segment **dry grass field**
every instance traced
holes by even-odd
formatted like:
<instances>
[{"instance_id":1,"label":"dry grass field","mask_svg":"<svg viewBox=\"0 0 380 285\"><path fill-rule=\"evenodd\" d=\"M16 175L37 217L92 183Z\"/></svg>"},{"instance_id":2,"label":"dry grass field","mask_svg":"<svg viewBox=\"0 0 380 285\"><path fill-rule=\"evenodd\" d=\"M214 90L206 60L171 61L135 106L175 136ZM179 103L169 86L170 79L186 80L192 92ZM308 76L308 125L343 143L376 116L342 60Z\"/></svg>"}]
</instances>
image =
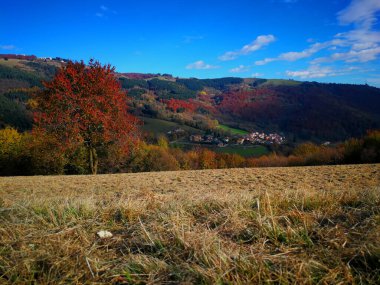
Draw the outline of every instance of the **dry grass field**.
<instances>
[{"instance_id":1,"label":"dry grass field","mask_svg":"<svg viewBox=\"0 0 380 285\"><path fill-rule=\"evenodd\" d=\"M86 176L12 177L0 179L0 283L31 284L271 284L380 284L380 165L351 165L345 166L213 170ZM101 239L95 234L101 230L111 231L113 237Z\"/></svg>"}]
</instances>

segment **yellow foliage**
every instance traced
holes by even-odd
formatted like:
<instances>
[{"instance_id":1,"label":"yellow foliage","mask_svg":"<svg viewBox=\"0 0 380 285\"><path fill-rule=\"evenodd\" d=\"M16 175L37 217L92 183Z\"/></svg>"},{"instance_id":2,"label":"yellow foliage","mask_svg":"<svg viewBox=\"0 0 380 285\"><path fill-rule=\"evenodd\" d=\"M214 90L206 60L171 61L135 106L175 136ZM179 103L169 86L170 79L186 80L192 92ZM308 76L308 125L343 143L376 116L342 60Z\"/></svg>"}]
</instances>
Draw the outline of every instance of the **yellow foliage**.
<instances>
[{"instance_id":1,"label":"yellow foliage","mask_svg":"<svg viewBox=\"0 0 380 285\"><path fill-rule=\"evenodd\" d=\"M168 140L165 136L159 136L158 139L157 143L158 145L159 146L165 149L168 149L169 145Z\"/></svg>"},{"instance_id":2,"label":"yellow foliage","mask_svg":"<svg viewBox=\"0 0 380 285\"><path fill-rule=\"evenodd\" d=\"M16 151L19 147L21 143L23 136L15 129L9 127L5 127L7 128L0 130L0 156L7 155Z\"/></svg>"},{"instance_id":3,"label":"yellow foliage","mask_svg":"<svg viewBox=\"0 0 380 285\"><path fill-rule=\"evenodd\" d=\"M38 107L38 103L37 100L33 99L29 99L27 102L27 107L30 109L36 109Z\"/></svg>"},{"instance_id":4,"label":"yellow foliage","mask_svg":"<svg viewBox=\"0 0 380 285\"><path fill-rule=\"evenodd\" d=\"M318 146L312 143L305 143L296 147L293 153L294 155L299 156L304 156L309 155L315 153L317 153L320 149Z\"/></svg>"}]
</instances>

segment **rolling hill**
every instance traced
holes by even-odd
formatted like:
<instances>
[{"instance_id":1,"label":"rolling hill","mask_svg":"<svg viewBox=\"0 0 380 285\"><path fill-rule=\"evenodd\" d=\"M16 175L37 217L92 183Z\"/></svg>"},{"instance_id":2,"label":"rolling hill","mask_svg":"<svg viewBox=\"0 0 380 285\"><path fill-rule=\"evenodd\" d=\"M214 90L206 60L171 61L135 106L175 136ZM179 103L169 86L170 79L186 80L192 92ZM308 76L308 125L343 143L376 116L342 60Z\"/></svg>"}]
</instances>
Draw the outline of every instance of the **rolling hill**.
<instances>
[{"instance_id":1,"label":"rolling hill","mask_svg":"<svg viewBox=\"0 0 380 285\"><path fill-rule=\"evenodd\" d=\"M359 136L368 130L380 127L380 89L366 85L336 84L326 84L314 82L303 82L291 80L285 80L229 77L216 79L179 78L166 74L117 73L122 87L129 92L131 110L135 115L169 121L194 128L200 131L216 131L218 123L248 131L259 130L269 132L277 132L285 134L289 141L299 141L310 140L319 142L324 140L337 141ZM0 126L10 125L22 130L29 129L31 125L31 116L27 105L31 94L41 87L41 80L50 80L62 63L62 59L51 60L31 58L26 59L10 58L6 60L0 56Z\"/></svg>"}]
</instances>

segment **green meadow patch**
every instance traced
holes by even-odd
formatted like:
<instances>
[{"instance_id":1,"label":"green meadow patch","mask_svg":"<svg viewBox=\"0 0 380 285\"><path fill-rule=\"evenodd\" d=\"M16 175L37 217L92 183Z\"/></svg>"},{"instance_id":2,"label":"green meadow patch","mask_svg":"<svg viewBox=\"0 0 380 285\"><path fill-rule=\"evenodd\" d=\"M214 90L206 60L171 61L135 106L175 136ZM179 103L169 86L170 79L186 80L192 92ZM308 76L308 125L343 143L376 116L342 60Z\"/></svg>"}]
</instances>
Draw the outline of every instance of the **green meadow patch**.
<instances>
[{"instance_id":1,"label":"green meadow patch","mask_svg":"<svg viewBox=\"0 0 380 285\"><path fill-rule=\"evenodd\" d=\"M226 125L221 124L217 127L220 129L227 132L231 133L233 135L245 135L249 133L248 131L240 129L230 127Z\"/></svg>"}]
</instances>

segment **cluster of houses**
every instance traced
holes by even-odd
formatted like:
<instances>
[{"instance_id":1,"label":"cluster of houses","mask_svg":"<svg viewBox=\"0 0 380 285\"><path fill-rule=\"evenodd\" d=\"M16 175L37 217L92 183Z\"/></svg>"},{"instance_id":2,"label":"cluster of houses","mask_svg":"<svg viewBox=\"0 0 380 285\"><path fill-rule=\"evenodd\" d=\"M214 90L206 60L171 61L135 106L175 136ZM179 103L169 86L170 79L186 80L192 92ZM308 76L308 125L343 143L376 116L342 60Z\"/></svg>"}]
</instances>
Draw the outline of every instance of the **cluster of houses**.
<instances>
[{"instance_id":1,"label":"cluster of houses","mask_svg":"<svg viewBox=\"0 0 380 285\"><path fill-rule=\"evenodd\" d=\"M177 128L177 129L170 131L167 132L167 136L168 136L170 140L176 140L183 137L187 136L189 134L186 131L181 128Z\"/></svg>"},{"instance_id":2,"label":"cluster of houses","mask_svg":"<svg viewBox=\"0 0 380 285\"><path fill-rule=\"evenodd\" d=\"M243 137L244 141L242 142L248 142L256 144L280 144L284 143L285 139L285 137L275 133L266 134L262 132L261 133L257 132L253 132Z\"/></svg>"},{"instance_id":3,"label":"cluster of houses","mask_svg":"<svg viewBox=\"0 0 380 285\"><path fill-rule=\"evenodd\" d=\"M204 135L194 134L196 135L191 135L189 138L190 142L198 143L213 144L218 146L221 147L227 146L230 141L230 138L228 137L221 138L211 135Z\"/></svg>"},{"instance_id":4,"label":"cluster of houses","mask_svg":"<svg viewBox=\"0 0 380 285\"><path fill-rule=\"evenodd\" d=\"M189 137L190 142L199 143L212 144L217 145L221 147L227 146L229 144L241 145L246 144L281 144L285 142L285 137L280 135L276 133L272 133L268 134L256 132L253 132L249 134L242 137L231 137L233 138L225 137L222 138L211 135L202 135L196 134Z\"/></svg>"},{"instance_id":5,"label":"cluster of houses","mask_svg":"<svg viewBox=\"0 0 380 285\"><path fill-rule=\"evenodd\" d=\"M39 57L38 59L45 61L43 62L54 61L58 61L62 63L65 63L69 61L70 60L59 57Z\"/></svg>"}]
</instances>

